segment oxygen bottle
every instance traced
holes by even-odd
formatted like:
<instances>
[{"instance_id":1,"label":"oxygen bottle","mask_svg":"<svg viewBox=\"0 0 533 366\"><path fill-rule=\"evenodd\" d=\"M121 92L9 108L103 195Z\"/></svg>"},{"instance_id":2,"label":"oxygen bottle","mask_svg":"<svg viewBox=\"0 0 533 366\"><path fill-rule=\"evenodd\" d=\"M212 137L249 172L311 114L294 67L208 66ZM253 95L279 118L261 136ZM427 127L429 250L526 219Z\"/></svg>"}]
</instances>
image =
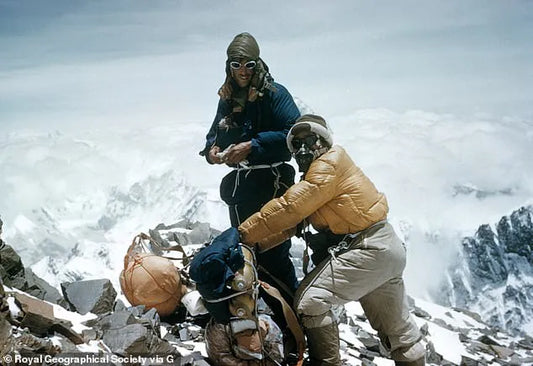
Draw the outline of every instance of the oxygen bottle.
<instances>
[{"instance_id":1,"label":"oxygen bottle","mask_svg":"<svg viewBox=\"0 0 533 366\"><path fill-rule=\"evenodd\" d=\"M245 260L244 266L236 272L235 276L231 283L231 288L235 291L239 292L249 290L252 286L255 279L255 275L253 266L254 260L252 251L248 247L244 246L241 246L242 250Z\"/></svg>"},{"instance_id":2,"label":"oxygen bottle","mask_svg":"<svg viewBox=\"0 0 533 366\"><path fill-rule=\"evenodd\" d=\"M254 298L252 293L247 293L235 297L230 300L229 307L230 312L233 316L245 319L249 319L254 317L255 309L255 303Z\"/></svg>"},{"instance_id":3,"label":"oxygen bottle","mask_svg":"<svg viewBox=\"0 0 533 366\"><path fill-rule=\"evenodd\" d=\"M250 318L254 316L255 310L255 299L252 287L255 280L255 273L253 265L254 261L254 257L252 252L247 246L242 246L242 249L245 260L245 264L236 274L231 284L231 288L235 291L241 292L244 291L248 291L247 293L239 295L230 299L229 304L230 313L234 316L241 318Z\"/></svg>"}]
</instances>

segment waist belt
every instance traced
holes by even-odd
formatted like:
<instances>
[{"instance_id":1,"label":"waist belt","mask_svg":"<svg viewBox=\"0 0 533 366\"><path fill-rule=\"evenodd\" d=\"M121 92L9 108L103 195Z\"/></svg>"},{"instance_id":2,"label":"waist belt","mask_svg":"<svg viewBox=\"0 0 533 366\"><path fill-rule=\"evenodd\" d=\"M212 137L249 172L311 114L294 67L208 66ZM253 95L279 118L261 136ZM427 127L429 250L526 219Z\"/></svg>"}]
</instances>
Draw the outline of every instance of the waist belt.
<instances>
[{"instance_id":1,"label":"waist belt","mask_svg":"<svg viewBox=\"0 0 533 366\"><path fill-rule=\"evenodd\" d=\"M372 235L380 229L384 227L387 222L386 219L377 222L365 229L359 232L346 234L336 245L333 245L328 248L328 251L333 259L336 259L336 256L348 250L353 246L358 243L365 238Z\"/></svg>"},{"instance_id":2,"label":"waist belt","mask_svg":"<svg viewBox=\"0 0 533 366\"><path fill-rule=\"evenodd\" d=\"M274 194L272 198L276 197L279 187L281 174L279 173L278 169L273 169L285 163L283 162L277 162L270 164L248 165L246 159L245 161L238 163L238 165L232 168L236 171L234 187L232 194L232 197L235 197L236 192L239 185L240 177L240 172L246 170L245 179L251 171L259 169L271 169L275 176L274 186L275 188Z\"/></svg>"},{"instance_id":3,"label":"waist belt","mask_svg":"<svg viewBox=\"0 0 533 366\"><path fill-rule=\"evenodd\" d=\"M249 165L244 161L239 163L238 164L238 165L233 167L234 170L251 170L260 169L273 168L278 166L284 163L285 162L277 162L269 164L263 164Z\"/></svg>"}]
</instances>

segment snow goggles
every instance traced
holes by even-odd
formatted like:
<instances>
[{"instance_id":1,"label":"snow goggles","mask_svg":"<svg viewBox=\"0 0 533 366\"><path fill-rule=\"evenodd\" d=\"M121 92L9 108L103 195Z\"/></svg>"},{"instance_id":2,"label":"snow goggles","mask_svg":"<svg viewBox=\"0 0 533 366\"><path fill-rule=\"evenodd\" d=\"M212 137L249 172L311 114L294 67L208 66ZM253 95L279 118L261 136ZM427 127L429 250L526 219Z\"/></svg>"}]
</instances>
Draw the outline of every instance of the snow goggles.
<instances>
[{"instance_id":1,"label":"snow goggles","mask_svg":"<svg viewBox=\"0 0 533 366\"><path fill-rule=\"evenodd\" d=\"M314 134L301 138L293 138L291 142L292 145L295 150L299 150L302 146L303 145L307 146L309 148L314 145L315 145L318 139L318 136Z\"/></svg>"},{"instance_id":2,"label":"snow goggles","mask_svg":"<svg viewBox=\"0 0 533 366\"><path fill-rule=\"evenodd\" d=\"M243 65L246 69L251 70L252 70L256 67L257 63L257 62L252 60L242 64L240 63L242 62L235 61L231 61L229 64L232 69L237 70L239 70Z\"/></svg>"}]
</instances>

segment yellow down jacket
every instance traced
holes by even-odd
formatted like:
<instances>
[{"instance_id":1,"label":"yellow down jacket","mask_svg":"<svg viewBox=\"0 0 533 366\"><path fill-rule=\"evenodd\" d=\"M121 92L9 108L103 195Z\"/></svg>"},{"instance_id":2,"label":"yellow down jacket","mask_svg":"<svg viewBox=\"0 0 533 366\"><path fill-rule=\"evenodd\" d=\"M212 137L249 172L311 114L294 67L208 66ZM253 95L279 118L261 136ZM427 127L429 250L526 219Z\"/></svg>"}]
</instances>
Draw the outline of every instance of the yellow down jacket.
<instances>
[{"instance_id":1,"label":"yellow down jacket","mask_svg":"<svg viewBox=\"0 0 533 366\"><path fill-rule=\"evenodd\" d=\"M386 218L388 211L388 205L385 195L377 190L372 182L352 160L341 146L335 145L312 163L303 180L290 187L283 196L273 199L263 206L261 210L250 217L238 227L243 243L251 245L256 244L260 253L281 243L296 233L296 227L303 219L307 218L314 228L319 231L331 230L334 234L342 234L353 233L366 229L373 224Z\"/></svg>"}]
</instances>

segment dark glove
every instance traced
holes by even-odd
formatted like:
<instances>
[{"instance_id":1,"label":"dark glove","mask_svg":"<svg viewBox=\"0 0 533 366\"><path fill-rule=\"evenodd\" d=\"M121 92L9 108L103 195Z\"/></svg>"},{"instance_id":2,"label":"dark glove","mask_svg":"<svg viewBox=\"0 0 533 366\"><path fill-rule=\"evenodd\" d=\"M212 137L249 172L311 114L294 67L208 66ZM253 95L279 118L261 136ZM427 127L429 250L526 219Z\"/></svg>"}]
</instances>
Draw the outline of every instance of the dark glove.
<instances>
[{"instance_id":1,"label":"dark glove","mask_svg":"<svg viewBox=\"0 0 533 366\"><path fill-rule=\"evenodd\" d=\"M315 266L324 260L329 254L328 249L331 244L329 241L329 236L327 232L320 232L315 234L308 234L309 246L312 249L313 253L311 256L311 259Z\"/></svg>"}]
</instances>

